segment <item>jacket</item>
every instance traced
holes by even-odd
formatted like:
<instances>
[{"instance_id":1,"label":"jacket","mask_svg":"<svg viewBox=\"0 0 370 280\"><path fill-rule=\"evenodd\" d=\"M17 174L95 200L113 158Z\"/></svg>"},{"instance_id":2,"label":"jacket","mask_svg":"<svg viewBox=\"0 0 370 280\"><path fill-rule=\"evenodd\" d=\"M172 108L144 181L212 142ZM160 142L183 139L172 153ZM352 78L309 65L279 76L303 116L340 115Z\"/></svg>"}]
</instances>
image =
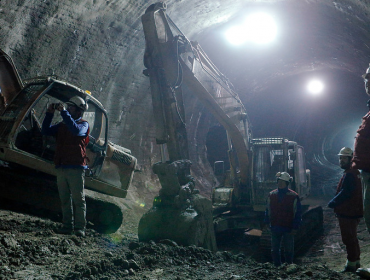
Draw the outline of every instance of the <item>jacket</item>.
<instances>
[{"instance_id":1,"label":"jacket","mask_svg":"<svg viewBox=\"0 0 370 280\"><path fill-rule=\"evenodd\" d=\"M362 170L366 172L370 172L370 111L362 119L362 123L357 131L356 138L355 136L354 152L352 162L352 169L358 169Z\"/></svg>"},{"instance_id":2,"label":"jacket","mask_svg":"<svg viewBox=\"0 0 370 280\"><path fill-rule=\"evenodd\" d=\"M333 208L335 213L340 217L347 218L361 218L363 215L363 201L361 180L359 171L354 169L349 169L344 171L344 173L339 182L337 187L336 196L329 202L328 207Z\"/></svg>"},{"instance_id":3,"label":"jacket","mask_svg":"<svg viewBox=\"0 0 370 280\"><path fill-rule=\"evenodd\" d=\"M86 147L88 143L89 126L87 122L81 118L74 120L67 111L62 111L61 114L63 122L50 126L53 117L53 113L47 113L42 126L42 130L43 134L56 136L56 149L54 159L55 167L64 167L73 168L78 167L87 168L87 162Z\"/></svg>"}]
</instances>

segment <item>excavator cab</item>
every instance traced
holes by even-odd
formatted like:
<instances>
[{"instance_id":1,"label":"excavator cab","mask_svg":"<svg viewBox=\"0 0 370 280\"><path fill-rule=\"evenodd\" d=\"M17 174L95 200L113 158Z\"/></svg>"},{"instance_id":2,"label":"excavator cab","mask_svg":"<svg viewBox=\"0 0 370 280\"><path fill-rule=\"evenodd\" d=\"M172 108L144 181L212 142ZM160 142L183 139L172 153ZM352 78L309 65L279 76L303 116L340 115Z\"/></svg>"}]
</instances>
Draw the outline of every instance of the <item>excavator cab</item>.
<instances>
[{"instance_id":1,"label":"excavator cab","mask_svg":"<svg viewBox=\"0 0 370 280\"><path fill-rule=\"evenodd\" d=\"M51 175L56 175L53 159L55 151L55 137L41 135L41 126L48 106L52 103L66 103L72 96L79 96L87 101L89 109L85 111L83 117L89 124L90 129L87 149L88 163L89 168L85 183L86 188L105 194L123 198L127 196L127 190L132 180L137 162L136 158L131 155L131 151L113 143L108 140L108 118L105 110L101 103L88 92L66 82L50 76L40 77L22 81L12 60L7 54L0 49L0 160L17 166L30 168ZM53 118L53 124L63 121L60 115L57 111Z\"/></svg>"},{"instance_id":2,"label":"excavator cab","mask_svg":"<svg viewBox=\"0 0 370 280\"><path fill-rule=\"evenodd\" d=\"M266 198L268 197L269 192L276 188L276 173L279 172L284 171L289 173L293 180L290 184L289 188L297 192L301 199L302 199L308 196L310 192L310 171L306 169L304 149L295 142L282 138L261 138L259 139L253 139L253 158L252 191L252 203L255 211L264 211L265 209Z\"/></svg>"},{"instance_id":3,"label":"excavator cab","mask_svg":"<svg viewBox=\"0 0 370 280\"><path fill-rule=\"evenodd\" d=\"M87 101L89 109L85 111L83 117L89 124L89 140L87 148L88 164L89 168L85 178L85 187L92 191L120 198L125 198L136 168L137 159L131 155L131 151L113 143L108 140L108 119L107 114L101 103L88 92L66 82L50 76L33 78L26 81L22 81L12 60L7 54L0 49L0 175L2 179L0 183L0 198L31 206L36 209L41 209L54 212L61 212L55 177L56 172L53 160L56 147L55 137L41 135L42 122L48 107L51 103L66 103L72 96L78 96ZM113 233L121 226L123 216L122 209L107 196L101 195L87 191L85 199L88 205L86 214L89 224L97 231L107 233ZM53 124L63 121L58 111L54 113Z\"/></svg>"},{"instance_id":4,"label":"excavator cab","mask_svg":"<svg viewBox=\"0 0 370 280\"><path fill-rule=\"evenodd\" d=\"M308 196L310 191L310 172L306 169L304 149L295 142L282 138L260 138L252 140L253 151L251 154L252 161L251 176L251 186L249 192L244 193L245 199L233 203L233 195L234 189L233 182L230 178L230 171L225 171L223 167L231 165L222 161L214 161L214 173L220 184L213 192L213 205L217 207L221 206L238 207L238 205L250 206L256 211L264 211L266 200L270 191L276 188L276 173L283 171L288 172L293 179L289 187L298 193L302 199Z\"/></svg>"},{"instance_id":5,"label":"excavator cab","mask_svg":"<svg viewBox=\"0 0 370 280\"><path fill-rule=\"evenodd\" d=\"M41 130L42 121L49 104L56 103L64 103L77 93L76 88L49 78L48 81L32 81L23 89L22 94L17 96L11 104L25 102L24 95L33 91L36 98L35 102L31 101L29 109L23 114L21 114L21 119L13 137L14 149L18 150L20 154L26 153L32 157L42 158L48 163L52 164L56 146L55 143L55 137L42 135ZM105 111L93 100L90 97L88 101L89 109L84 114L82 118L88 122L90 127L89 142L87 152L89 160L89 175L94 176L98 176L101 170L108 144L106 126L107 128L107 119ZM60 114L56 111L54 115L52 124L56 124L62 121ZM84 99L89 97L86 93ZM24 105L23 108L28 105Z\"/></svg>"},{"instance_id":6,"label":"excavator cab","mask_svg":"<svg viewBox=\"0 0 370 280\"><path fill-rule=\"evenodd\" d=\"M18 165L38 170L51 175L56 175L53 160L55 152L55 137L41 135L41 126L48 106L52 103L65 103L72 97L77 95L85 99L89 105L82 118L88 122L90 130L87 149L88 163L89 168L86 179L86 187L95 191L119 197L125 197L136 165L136 159L131 156L131 151L108 141L108 120L106 112L100 103L87 92L63 81L58 80L51 77L40 77L25 82L23 89L7 104L0 117L0 159L4 161L14 163ZM62 121L59 112L55 112L52 125Z\"/></svg>"},{"instance_id":7,"label":"excavator cab","mask_svg":"<svg viewBox=\"0 0 370 280\"><path fill-rule=\"evenodd\" d=\"M10 154L17 153L17 158L11 158L5 153L6 158L15 163L32 168L36 167L41 171L48 173L54 174L53 158L55 151L55 138L50 136L45 136L41 134L41 126L48 106L52 103L64 103L69 100L72 96L79 95L84 98L88 99L88 94L73 86L63 82L48 77L44 79L39 78L26 82L25 86L11 101L5 109L2 115L2 120L8 119L9 127L13 119L12 128L7 136L3 132L2 136L4 140L7 139L7 147ZM89 110L85 112L83 118L89 122L90 128L88 156L90 161L89 165L95 177L99 174L107 149L107 130L106 132L107 120L106 113L100 104L89 98ZM63 120L57 111L54 115L52 124L60 123ZM37 162L36 166L33 164Z\"/></svg>"}]
</instances>

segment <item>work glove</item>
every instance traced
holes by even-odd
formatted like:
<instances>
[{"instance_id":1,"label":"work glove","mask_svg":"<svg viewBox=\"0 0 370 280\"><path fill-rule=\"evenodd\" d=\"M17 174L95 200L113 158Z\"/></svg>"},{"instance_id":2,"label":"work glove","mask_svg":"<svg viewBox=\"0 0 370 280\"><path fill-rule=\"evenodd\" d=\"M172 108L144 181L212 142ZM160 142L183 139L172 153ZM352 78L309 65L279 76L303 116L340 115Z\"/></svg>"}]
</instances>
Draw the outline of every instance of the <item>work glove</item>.
<instances>
[{"instance_id":1,"label":"work glove","mask_svg":"<svg viewBox=\"0 0 370 280\"><path fill-rule=\"evenodd\" d=\"M65 106L61 103L58 103L56 107L56 110L60 111L61 113L61 111L66 110Z\"/></svg>"}]
</instances>

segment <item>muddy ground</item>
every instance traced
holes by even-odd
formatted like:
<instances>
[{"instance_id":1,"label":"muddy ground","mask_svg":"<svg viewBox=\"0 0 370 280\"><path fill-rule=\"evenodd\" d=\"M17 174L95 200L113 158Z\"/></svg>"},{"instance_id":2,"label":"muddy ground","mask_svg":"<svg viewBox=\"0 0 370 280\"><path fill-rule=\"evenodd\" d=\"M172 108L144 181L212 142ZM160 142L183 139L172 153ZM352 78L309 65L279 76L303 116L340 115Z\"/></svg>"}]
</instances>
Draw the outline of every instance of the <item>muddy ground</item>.
<instances>
[{"instance_id":1,"label":"muddy ground","mask_svg":"<svg viewBox=\"0 0 370 280\"><path fill-rule=\"evenodd\" d=\"M212 252L202 248L192 247L182 247L169 240L164 240L158 243L139 243L135 230L135 222L127 220L125 225L117 233L109 235L102 235L88 228L86 238L56 234L53 230L60 224L45 217L39 217L34 215L7 210L0 210L0 279L25 279L29 280L64 279L97 279L101 280L128 279L168 280L213 279L226 280L237 279L361 279L353 274L342 274L335 271L342 268L346 258L345 249L341 241L338 224L331 209L324 208L325 229L322 235L310 246L301 252L296 258L296 265L284 266L278 269L274 268L269 262L257 262L258 244L253 240L245 241L236 240L236 245L232 247L219 246L219 252ZM359 230L359 238L362 250L362 265L370 268L370 237L365 228L365 224L361 222Z\"/></svg>"}]
</instances>

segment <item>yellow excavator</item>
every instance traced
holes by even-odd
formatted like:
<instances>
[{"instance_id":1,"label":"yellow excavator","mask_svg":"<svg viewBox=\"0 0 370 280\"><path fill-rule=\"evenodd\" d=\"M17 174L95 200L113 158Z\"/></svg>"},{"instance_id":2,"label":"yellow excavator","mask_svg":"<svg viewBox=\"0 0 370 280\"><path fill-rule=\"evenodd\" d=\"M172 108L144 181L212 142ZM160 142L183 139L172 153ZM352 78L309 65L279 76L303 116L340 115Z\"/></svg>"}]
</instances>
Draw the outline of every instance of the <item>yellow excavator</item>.
<instances>
[{"instance_id":1,"label":"yellow excavator","mask_svg":"<svg viewBox=\"0 0 370 280\"><path fill-rule=\"evenodd\" d=\"M41 132L41 125L48 105L52 103L64 103L74 96L79 96L86 100L89 108L84 114L83 118L89 122L90 128L89 143L87 149L87 155L89 159L89 167L85 179L85 187L91 191L86 194L88 225L100 232L107 233L115 232L121 225L123 217L121 208L111 200L109 196L125 198L136 168L137 160L132 154L130 150L117 145L109 141L108 116L101 103L88 92L62 80L50 76L38 77L22 81L12 60L4 51L0 50L0 166L0 198L8 200L13 204L21 203L43 211L50 211L58 215L61 211L55 178L56 174L53 159L55 151L55 138L43 136ZM60 122L62 118L55 116L53 122ZM97 196L93 193L105 194Z\"/></svg>"},{"instance_id":2,"label":"yellow excavator","mask_svg":"<svg viewBox=\"0 0 370 280\"><path fill-rule=\"evenodd\" d=\"M162 188L153 203L153 207L143 216L139 224L139 239L143 241L166 239L172 239L184 245L197 245L213 250L217 248L215 238L223 233L241 230L245 233L261 235L266 199L270 191L276 188L276 173L286 171L293 177L291 188L298 193L302 200L309 196L311 187L310 172L306 167L304 148L293 141L280 137L253 138L251 127L247 112L237 93L233 90L230 82L215 66L197 42L192 42L183 34L166 13L166 4L162 1L149 6L142 18L146 44L144 63L146 68L143 72L150 80L153 109L157 133L156 138L157 144L161 145L162 161L153 166L154 173L158 175ZM222 155L222 148L228 155L228 161L217 160L217 155L213 155L214 161L210 163L219 184L212 192L212 202L201 196L195 188L190 169L187 134L185 121L184 86L189 90L185 94L192 94L217 120L227 138L227 147L218 147L218 154ZM297 242L307 239L322 227L323 215L321 207L306 207L301 231L298 235ZM216 146L220 143L220 139L209 139Z\"/></svg>"}]
</instances>

